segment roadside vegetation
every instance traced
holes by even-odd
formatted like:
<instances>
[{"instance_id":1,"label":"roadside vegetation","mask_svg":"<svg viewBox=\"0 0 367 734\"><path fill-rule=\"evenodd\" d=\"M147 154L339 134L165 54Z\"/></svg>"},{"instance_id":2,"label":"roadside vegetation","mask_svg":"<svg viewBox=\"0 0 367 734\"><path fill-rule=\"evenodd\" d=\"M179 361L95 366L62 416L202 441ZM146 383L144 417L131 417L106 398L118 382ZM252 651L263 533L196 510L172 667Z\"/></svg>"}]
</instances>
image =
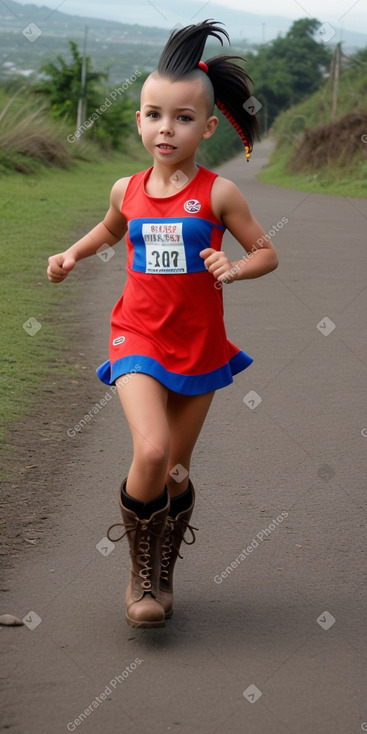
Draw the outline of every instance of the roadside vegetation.
<instances>
[{"instance_id":1,"label":"roadside vegetation","mask_svg":"<svg viewBox=\"0 0 367 734\"><path fill-rule=\"evenodd\" d=\"M5 173L11 171L27 174L35 172L41 163L67 169L72 163L73 159L65 144L65 137L62 126L54 124L47 111L47 106L45 102L40 104L27 90L25 86L21 86L10 95L0 88L0 172Z\"/></svg>"},{"instance_id":2,"label":"roadside vegetation","mask_svg":"<svg viewBox=\"0 0 367 734\"><path fill-rule=\"evenodd\" d=\"M336 107L333 112L333 81L331 77L312 95L302 102L280 113L273 124L271 132L276 137L276 147L271 157L269 166L261 171L258 178L266 183L318 193L325 193L355 197L367 197L367 50L366 48L350 58L342 57Z\"/></svg>"}]
</instances>

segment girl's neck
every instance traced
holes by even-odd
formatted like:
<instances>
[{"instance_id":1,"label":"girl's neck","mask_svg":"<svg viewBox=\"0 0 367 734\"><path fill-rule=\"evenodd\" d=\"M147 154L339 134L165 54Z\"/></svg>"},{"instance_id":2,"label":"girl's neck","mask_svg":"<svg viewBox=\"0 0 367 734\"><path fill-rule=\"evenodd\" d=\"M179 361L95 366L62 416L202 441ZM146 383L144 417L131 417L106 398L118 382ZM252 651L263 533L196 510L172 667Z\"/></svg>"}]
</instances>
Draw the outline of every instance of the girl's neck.
<instances>
[{"instance_id":1,"label":"girl's neck","mask_svg":"<svg viewBox=\"0 0 367 734\"><path fill-rule=\"evenodd\" d=\"M175 194L182 188L190 183L199 171L194 159L188 161L182 161L178 164L172 165L163 164L159 161L154 160L153 168L149 177L146 188L148 194L157 198L169 196Z\"/></svg>"}]
</instances>

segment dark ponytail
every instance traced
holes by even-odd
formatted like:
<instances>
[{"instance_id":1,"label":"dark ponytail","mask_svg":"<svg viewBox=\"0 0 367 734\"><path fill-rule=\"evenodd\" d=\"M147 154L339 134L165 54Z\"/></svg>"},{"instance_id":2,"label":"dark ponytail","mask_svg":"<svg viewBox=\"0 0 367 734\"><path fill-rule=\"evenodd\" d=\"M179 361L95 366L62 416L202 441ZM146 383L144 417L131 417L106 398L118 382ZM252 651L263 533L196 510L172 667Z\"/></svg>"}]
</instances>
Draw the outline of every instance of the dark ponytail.
<instances>
[{"instance_id":1,"label":"dark ponytail","mask_svg":"<svg viewBox=\"0 0 367 734\"><path fill-rule=\"evenodd\" d=\"M233 63L233 59L246 60L241 56L218 55L200 64L200 68L206 72L213 86L215 102L218 108L229 120L241 138L245 146L247 159L249 159L255 137L259 137L259 129L256 115L249 112L243 106L251 96L249 84L252 80L245 70ZM223 45L223 36L229 41L228 33L214 21L206 20L199 24L185 27L172 33L161 55L157 70L160 76L176 81L189 77L199 66L208 36L216 37Z\"/></svg>"}]
</instances>

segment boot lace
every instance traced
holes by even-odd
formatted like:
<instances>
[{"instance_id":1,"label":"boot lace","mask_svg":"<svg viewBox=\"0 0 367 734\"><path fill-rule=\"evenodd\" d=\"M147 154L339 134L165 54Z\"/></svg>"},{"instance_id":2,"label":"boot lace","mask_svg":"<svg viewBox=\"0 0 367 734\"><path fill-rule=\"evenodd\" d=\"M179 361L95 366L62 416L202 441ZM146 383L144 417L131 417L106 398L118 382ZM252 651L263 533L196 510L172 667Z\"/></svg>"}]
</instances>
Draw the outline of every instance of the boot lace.
<instances>
[{"instance_id":1,"label":"boot lace","mask_svg":"<svg viewBox=\"0 0 367 734\"><path fill-rule=\"evenodd\" d=\"M151 561L151 535L160 538L160 533L155 533L151 525L147 519L138 519L130 523L115 523L108 528L107 533L107 538L114 543L119 541L128 534L134 531L139 532L139 541L137 551L135 558L136 562L142 567L139 571L139 575L142 580L140 583L144 591L149 591L152 585L151 578L151 573L153 569ZM115 538L110 537L110 531L116 527L123 527L124 531L119 537ZM137 527L140 526L140 533Z\"/></svg>"},{"instance_id":2,"label":"boot lace","mask_svg":"<svg viewBox=\"0 0 367 734\"><path fill-rule=\"evenodd\" d=\"M161 579L168 581L169 568L173 551L176 551L177 555L182 559L183 557L175 543L176 535L178 539L178 547L182 539L188 546L194 543L196 539L194 531L199 529L191 525L182 518L173 518L168 516L166 523L166 530L162 544L161 573ZM192 539L190 540L185 539L184 535L187 529L189 529Z\"/></svg>"}]
</instances>

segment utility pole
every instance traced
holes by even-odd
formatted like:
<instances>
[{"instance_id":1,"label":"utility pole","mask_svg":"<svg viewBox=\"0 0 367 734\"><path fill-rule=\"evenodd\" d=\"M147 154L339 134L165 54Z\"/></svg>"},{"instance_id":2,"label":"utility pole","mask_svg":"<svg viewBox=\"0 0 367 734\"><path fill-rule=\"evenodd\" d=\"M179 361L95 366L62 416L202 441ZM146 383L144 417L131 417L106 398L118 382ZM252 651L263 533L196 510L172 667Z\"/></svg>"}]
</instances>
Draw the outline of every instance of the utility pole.
<instances>
[{"instance_id":1,"label":"utility pole","mask_svg":"<svg viewBox=\"0 0 367 734\"><path fill-rule=\"evenodd\" d=\"M332 99L331 120L335 119L336 114L337 110L338 99L339 81L340 72L341 52L341 41L336 45L334 58L333 63L333 71L332 78L333 84L332 95Z\"/></svg>"},{"instance_id":2,"label":"utility pole","mask_svg":"<svg viewBox=\"0 0 367 734\"><path fill-rule=\"evenodd\" d=\"M80 94L78 102L77 117L77 131L85 120L86 110L86 54L87 42L88 26L85 27L84 37L83 52L81 74L81 85ZM77 143L79 143L82 137L80 136L76 138Z\"/></svg>"},{"instance_id":3,"label":"utility pole","mask_svg":"<svg viewBox=\"0 0 367 734\"><path fill-rule=\"evenodd\" d=\"M264 22L262 22L262 45L266 44L265 43L265 33L266 23Z\"/></svg>"}]
</instances>

